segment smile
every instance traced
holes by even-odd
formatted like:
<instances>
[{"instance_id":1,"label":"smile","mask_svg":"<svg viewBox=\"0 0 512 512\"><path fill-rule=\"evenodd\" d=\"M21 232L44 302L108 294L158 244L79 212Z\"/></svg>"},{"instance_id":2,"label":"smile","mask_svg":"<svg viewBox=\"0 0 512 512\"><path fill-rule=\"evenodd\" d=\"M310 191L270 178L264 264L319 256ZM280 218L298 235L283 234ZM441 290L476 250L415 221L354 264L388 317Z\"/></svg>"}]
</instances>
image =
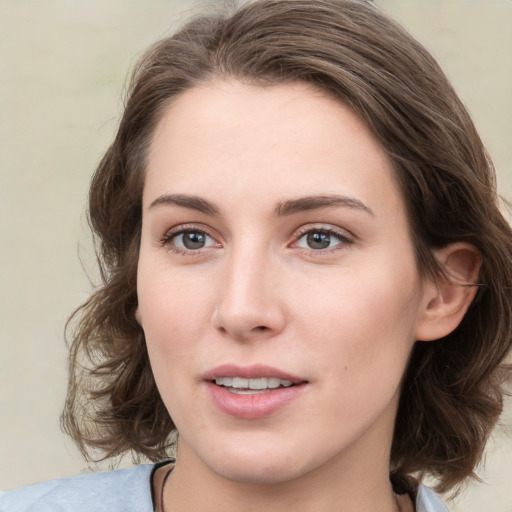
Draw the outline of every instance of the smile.
<instances>
[{"instance_id":1,"label":"smile","mask_svg":"<svg viewBox=\"0 0 512 512\"><path fill-rule=\"evenodd\" d=\"M291 380L286 380L275 377L265 378L267 377L255 378L229 377L217 377L215 380L215 384L223 387L228 391L235 394L254 394L265 393L278 388L287 388L294 385Z\"/></svg>"},{"instance_id":2,"label":"smile","mask_svg":"<svg viewBox=\"0 0 512 512\"><path fill-rule=\"evenodd\" d=\"M201 378L212 404L222 413L238 419L249 420L255 420L268 417L288 407L310 389L311 383L304 377L292 374L280 368L261 364L255 364L248 366L244 366L233 364L223 364L204 373Z\"/></svg>"}]
</instances>

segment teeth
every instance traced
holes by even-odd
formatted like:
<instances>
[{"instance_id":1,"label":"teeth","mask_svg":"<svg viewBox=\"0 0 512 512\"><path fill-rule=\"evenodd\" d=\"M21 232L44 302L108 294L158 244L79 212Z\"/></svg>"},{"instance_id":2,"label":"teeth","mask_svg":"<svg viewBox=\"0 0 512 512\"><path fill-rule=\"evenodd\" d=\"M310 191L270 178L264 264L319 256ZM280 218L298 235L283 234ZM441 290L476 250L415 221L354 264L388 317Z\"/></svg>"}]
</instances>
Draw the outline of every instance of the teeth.
<instances>
[{"instance_id":1,"label":"teeth","mask_svg":"<svg viewBox=\"0 0 512 512\"><path fill-rule=\"evenodd\" d=\"M272 389L276 388L280 386L282 381L280 379L276 378L268 378L267 381L267 387ZM286 381L284 382L288 382L290 381ZM261 379L264 380L266 379Z\"/></svg>"},{"instance_id":2,"label":"teeth","mask_svg":"<svg viewBox=\"0 0 512 512\"><path fill-rule=\"evenodd\" d=\"M231 387L238 388L242 389L249 388L249 381L248 379L236 377L232 379L232 382Z\"/></svg>"},{"instance_id":3,"label":"teeth","mask_svg":"<svg viewBox=\"0 0 512 512\"><path fill-rule=\"evenodd\" d=\"M259 378L249 379L237 377L232 378L228 377L219 377L215 379L215 383L221 386L239 389L250 389L254 390L273 389L280 387L290 387L293 383L291 380L283 380L276 378Z\"/></svg>"}]
</instances>

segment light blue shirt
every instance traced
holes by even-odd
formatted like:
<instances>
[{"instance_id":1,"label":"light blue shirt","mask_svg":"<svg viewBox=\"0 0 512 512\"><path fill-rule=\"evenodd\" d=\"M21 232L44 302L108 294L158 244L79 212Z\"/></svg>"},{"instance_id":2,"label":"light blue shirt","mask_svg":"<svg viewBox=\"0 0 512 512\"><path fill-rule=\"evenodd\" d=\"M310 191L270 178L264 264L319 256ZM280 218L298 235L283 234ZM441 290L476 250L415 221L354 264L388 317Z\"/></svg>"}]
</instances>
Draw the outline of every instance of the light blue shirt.
<instances>
[{"instance_id":1,"label":"light blue shirt","mask_svg":"<svg viewBox=\"0 0 512 512\"><path fill-rule=\"evenodd\" d=\"M154 512L151 491L151 475L154 465L146 464L130 469L118 470L109 472L95 473L55 480L25 487L6 492L0 494L0 512ZM432 490L420 485L416 502L416 512L450 512Z\"/></svg>"}]
</instances>

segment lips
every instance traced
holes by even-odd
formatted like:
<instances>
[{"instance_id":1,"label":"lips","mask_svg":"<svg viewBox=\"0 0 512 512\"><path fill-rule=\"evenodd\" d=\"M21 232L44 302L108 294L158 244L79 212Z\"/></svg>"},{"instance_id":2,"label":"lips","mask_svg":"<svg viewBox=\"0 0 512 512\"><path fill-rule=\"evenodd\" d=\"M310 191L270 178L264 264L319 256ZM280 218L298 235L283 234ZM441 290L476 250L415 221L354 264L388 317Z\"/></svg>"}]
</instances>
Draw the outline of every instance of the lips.
<instances>
[{"instance_id":1,"label":"lips","mask_svg":"<svg viewBox=\"0 0 512 512\"><path fill-rule=\"evenodd\" d=\"M308 383L305 379L293 375L276 368L263 365L254 365L247 367L241 367L234 365L222 365L206 373L203 377L214 405L224 413L239 419L256 419L269 416L283 408L290 402L301 395Z\"/></svg>"}]
</instances>

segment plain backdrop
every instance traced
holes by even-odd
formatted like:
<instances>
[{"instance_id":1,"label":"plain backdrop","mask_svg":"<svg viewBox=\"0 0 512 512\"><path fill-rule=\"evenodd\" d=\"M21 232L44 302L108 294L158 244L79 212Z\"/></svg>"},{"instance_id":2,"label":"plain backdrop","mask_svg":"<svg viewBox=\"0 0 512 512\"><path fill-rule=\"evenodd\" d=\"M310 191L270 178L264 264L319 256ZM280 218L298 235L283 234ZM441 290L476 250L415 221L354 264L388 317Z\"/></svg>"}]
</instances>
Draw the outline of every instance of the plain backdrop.
<instances>
[{"instance_id":1,"label":"plain backdrop","mask_svg":"<svg viewBox=\"0 0 512 512\"><path fill-rule=\"evenodd\" d=\"M144 0L0 0L0 427L0 488L5 489L89 470L73 445L60 431L59 417L66 389L66 347L63 333L66 316L86 298L91 288L86 273L94 278L94 258L84 213L89 179L115 130L121 108L121 94L129 69L147 46L175 29L197 9L195 2ZM512 200L512 0L380 0L379 5L403 23L439 60L472 114L498 169L500 192ZM512 512L512 436L505 431L512 428L512 406L509 402L503 421L486 453L487 465L479 471L486 484L473 484L450 505L454 512Z\"/></svg>"}]
</instances>

